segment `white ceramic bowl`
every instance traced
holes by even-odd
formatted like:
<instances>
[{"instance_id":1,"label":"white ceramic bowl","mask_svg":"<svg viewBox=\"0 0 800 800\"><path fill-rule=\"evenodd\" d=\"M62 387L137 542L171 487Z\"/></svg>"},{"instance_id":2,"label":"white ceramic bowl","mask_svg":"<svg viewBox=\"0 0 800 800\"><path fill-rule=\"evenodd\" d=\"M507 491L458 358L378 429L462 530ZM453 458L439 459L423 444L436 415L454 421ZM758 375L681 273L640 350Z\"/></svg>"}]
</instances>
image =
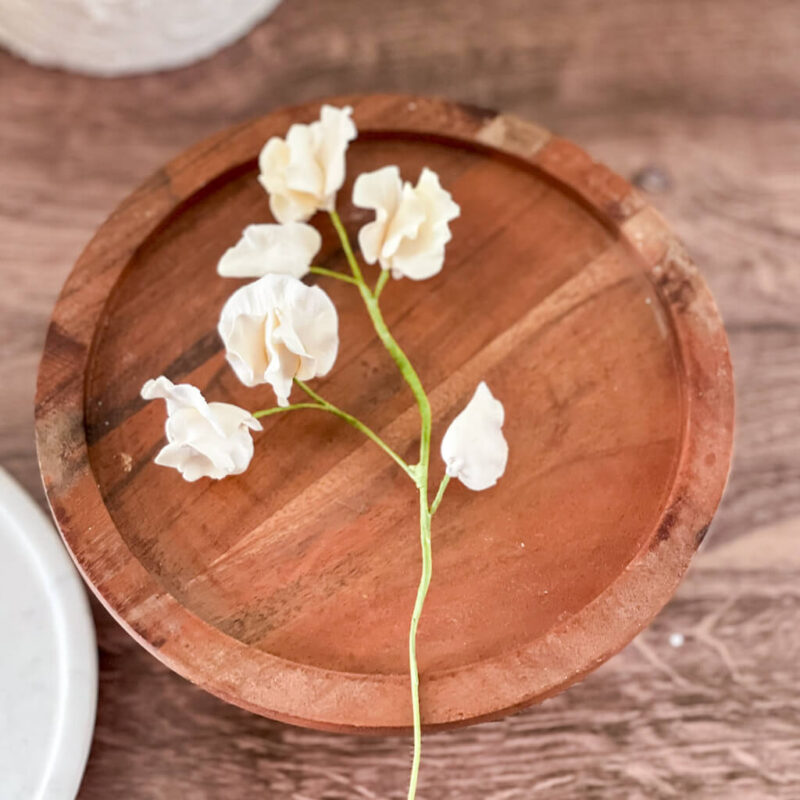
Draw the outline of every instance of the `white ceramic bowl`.
<instances>
[{"instance_id":1,"label":"white ceramic bowl","mask_svg":"<svg viewBox=\"0 0 800 800\"><path fill-rule=\"evenodd\" d=\"M240 37L275 7L280 0L237 0L233 2L218 0L0 0L0 44L36 64L59 67L101 76L112 76L180 67L209 55Z\"/></svg>"}]
</instances>

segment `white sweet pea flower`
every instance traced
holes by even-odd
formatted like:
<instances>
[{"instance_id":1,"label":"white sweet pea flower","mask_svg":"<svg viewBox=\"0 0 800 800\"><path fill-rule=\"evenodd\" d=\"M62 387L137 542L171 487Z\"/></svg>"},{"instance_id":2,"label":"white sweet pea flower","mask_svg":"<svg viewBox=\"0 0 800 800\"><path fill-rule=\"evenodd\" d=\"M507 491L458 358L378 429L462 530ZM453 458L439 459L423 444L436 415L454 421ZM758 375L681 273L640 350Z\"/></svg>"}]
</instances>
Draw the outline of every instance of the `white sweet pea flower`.
<instances>
[{"instance_id":1,"label":"white sweet pea flower","mask_svg":"<svg viewBox=\"0 0 800 800\"><path fill-rule=\"evenodd\" d=\"M155 463L177 469L186 481L192 482L202 477L217 479L244 472L252 459L254 449L250 430L261 431L262 425L247 411L232 404L217 402L208 403L198 388L188 384L175 385L164 376L146 381L140 395L147 400L162 398L166 400L167 416L165 430L168 441L155 458Z\"/></svg>"},{"instance_id":2,"label":"white sweet pea flower","mask_svg":"<svg viewBox=\"0 0 800 800\"><path fill-rule=\"evenodd\" d=\"M269 195L270 207L275 218L282 223L307 220L319 209L333 210L336 192L342 187L345 175L345 153L349 143L358 134L351 117L352 107L337 108L323 104L319 120L308 125L296 123L290 127L285 140L275 136L268 140L259 156L259 181Z\"/></svg>"},{"instance_id":3,"label":"white sweet pea flower","mask_svg":"<svg viewBox=\"0 0 800 800\"><path fill-rule=\"evenodd\" d=\"M288 275L267 274L260 279L237 290L226 302L221 313L218 330L227 351L227 359L241 381L248 387L266 383L273 385L279 405L286 407L294 379L307 380L327 374L333 365L338 349L338 316L333 302L321 288L307 285Z\"/></svg>"},{"instance_id":4,"label":"white sweet pea flower","mask_svg":"<svg viewBox=\"0 0 800 800\"><path fill-rule=\"evenodd\" d=\"M280 224L253 224L246 227L238 243L225 252L218 263L217 270L221 276L239 278L258 278L268 273L286 274L301 278L308 274L311 262L321 248L322 238L315 228L304 223L294 223Z\"/></svg>"},{"instance_id":5,"label":"white sweet pea flower","mask_svg":"<svg viewBox=\"0 0 800 800\"><path fill-rule=\"evenodd\" d=\"M504 409L502 403L494 398L485 382L481 382L467 405L448 427L441 444L441 454L446 466L446 471L449 476L457 478L468 488L477 492L492 487L504 473L508 457L508 445L501 430L504 420Z\"/></svg>"},{"instance_id":6,"label":"white sweet pea flower","mask_svg":"<svg viewBox=\"0 0 800 800\"><path fill-rule=\"evenodd\" d=\"M416 280L426 279L438 273L443 266L445 246L451 238L449 222L459 216L460 208L452 199L451 194L441 187L437 174L427 168L423 169L415 187L401 180L399 167L388 166L373 172L361 174L355 181L353 192L353 203L358 207L372 209L376 212L376 219L362 227L359 233L359 244L366 263L373 264L378 261L382 269L390 269L394 278L406 277Z\"/></svg>"}]
</instances>

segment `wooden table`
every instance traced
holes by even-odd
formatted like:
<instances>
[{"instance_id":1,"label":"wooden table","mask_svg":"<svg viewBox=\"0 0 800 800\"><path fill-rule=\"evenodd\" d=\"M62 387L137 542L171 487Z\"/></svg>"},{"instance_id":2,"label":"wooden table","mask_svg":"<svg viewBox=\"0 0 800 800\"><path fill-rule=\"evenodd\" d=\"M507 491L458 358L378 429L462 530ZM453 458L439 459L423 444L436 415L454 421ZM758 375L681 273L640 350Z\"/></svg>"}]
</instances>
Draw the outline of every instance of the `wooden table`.
<instances>
[{"instance_id":1,"label":"wooden table","mask_svg":"<svg viewBox=\"0 0 800 800\"><path fill-rule=\"evenodd\" d=\"M573 139L649 192L685 241L710 284L728 325L738 388L737 452L729 489L709 538L672 603L628 649L566 694L504 721L428 737L420 796L496 800L580 798L797 798L800 794L800 635L800 268L800 11L795 1L627 0L612 4L578 0L556 2L449 0L403 3L293 0L241 42L207 62L169 74L104 81L38 70L0 52L0 354L5 386L0 401L0 462L42 499L33 447L32 400L36 367L51 306L71 265L97 224L152 170L188 144L224 126L284 104L342 91L400 90L433 93L521 114ZM80 800L183 800L285 797L300 800L403 797L410 750L406 739L356 739L286 727L228 706L179 679L137 646L96 604L101 676L97 730Z\"/></svg>"}]
</instances>

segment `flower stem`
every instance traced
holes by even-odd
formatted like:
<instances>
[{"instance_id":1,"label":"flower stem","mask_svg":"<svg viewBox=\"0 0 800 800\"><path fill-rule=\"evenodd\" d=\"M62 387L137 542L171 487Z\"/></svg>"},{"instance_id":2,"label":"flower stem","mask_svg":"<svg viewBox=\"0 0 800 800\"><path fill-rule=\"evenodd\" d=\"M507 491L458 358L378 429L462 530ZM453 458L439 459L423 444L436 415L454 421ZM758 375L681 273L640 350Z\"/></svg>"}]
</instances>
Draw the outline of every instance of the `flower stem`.
<instances>
[{"instance_id":1,"label":"flower stem","mask_svg":"<svg viewBox=\"0 0 800 800\"><path fill-rule=\"evenodd\" d=\"M383 290L390 275L389 270L381 269L381 272L374 289L373 294L377 301L380 295Z\"/></svg>"},{"instance_id":2,"label":"flower stem","mask_svg":"<svg viewBox=\"0 0 800 800\"><path fill-rule=\"evenodd\" d=\"M430 513L432 517L435 514L443 498L446 489L450 480L450 476L446 472L441 481L434 500L430 508Z\"/></svg>"},{"instance_id":3,"label":"flower stem","mask_svg":"<svg viewBox=\"0 0 800 800\"><path fill-rule=\"evenodd\" d=\"M395 362L401 374L409 386L418 404L421 423L418 486L425 487L427 504L427 484L432 418L430 403L419 376L406 355L388 329L377 301L365 286L360 287L369 314L380 339Z\"/></svg>"},{"instance_id":4,"label":"flower stem","mask_svg":"<svg viewBox=\"0 0 800 800\"><path fill-rule=\"evenodd\" d=\"M407 470L417 485L420 499L420 540L422 559L422 571L415 601L409 632L409 667L411 687L414 736L414 750L408 794L408 800L415 800L421 755L421 713L419 695L419 676L416 655L416 642L417 630L432 574L431 521L433 511L440 502L449 478L443 479L432 508L428 507L428 479L432 417L430 403L419 376L404 352L390 332L380 309L378 298L388 279L388 271L382 272L373 291L367 286L349 241L348 235L336 211L330 211L332 223L338 234L347 260L377 334L394 361L413 394L418 405L420 418L420 449L419 462Z\"/></svg>"},{"instance_id":5,"label":"flower stem","mask_svg":"<svg viewBox=\"0 0 800 800\"><path fill-rule=\"evenodd\" d=\"M381 448L385 452L413 479L414 477L412 468L376 433L370 428L355 417L324 399L303 382L295 378L295 383L313 399L316 403L305 403L289 406L286 410L293 408L317 408L333 414L340 418L362 433Z\"/></svg>"},{"instance_id":6,"label":"flower stem","mask_svg":"<svg viewBox=\"0 0 800 800\"><path fill-rule=\"evenodd\" d=\"M431 412L429 400L419 377L410 361L390 332L380 309L377 296L370 289L365 282L349 241L348 235L337 212L334 210L330 212L332 222L338 234L346 257L378 336L395 362L401 374L410 387L419 407L421 422L420 455L418 487L422 478L427 487L427 469L429 457L431 425Z\"/></svg>"},{"instance_id":7,"label":"flower stem","mask_svg":"<svg viewBox=\"0 0 800 800\"><path fill-rule=\"evenodd\" d=\"M252 416L257 419L273 415L278 413L307 408L325 410L324 407L317 403L299 403L286 406L282 406L269 408L256 411L252 413Z\"/></svg>"},{"instance_id":8,"label":"flower stem","mask_svg":"<svg viewBox=\"0 0 800 800\"><path fill-rule=\"evenodd\" d=\"M419 674L416 653L416 641L418 627L432 575L431 516L427 503L427 485L419 487L420 501L420 542L422 558L422 570L411 620L408 643L410 677L412 701L414 750L408 792L408 800L415 800L421 757L421 713L419 695Z\"/></svg>"},{"instance_id":9,"label":"flower stem","mask_svg":"<svg viewBox=\"0 0 800 800\"><path fill-rule=\"evenodd\" d=\"M308 272L315 274L332 278L349 283L349 284L358 285L358 281L352 277L335 271L320 267L315 266L311 266Z\"/></svg>"},{"instance_id":10,"label":"flower stem","mask_svg":"<svg viewBox=\"0 0 800 800\"><path fill-rule=\"evenodd\" d=\"M357 282L364 284L363 276L350 244L349 238L337 211L334 209L329 212L334 227L337 233L343 248L346 257L354 277Z\"/></svg>"}]
</instances>

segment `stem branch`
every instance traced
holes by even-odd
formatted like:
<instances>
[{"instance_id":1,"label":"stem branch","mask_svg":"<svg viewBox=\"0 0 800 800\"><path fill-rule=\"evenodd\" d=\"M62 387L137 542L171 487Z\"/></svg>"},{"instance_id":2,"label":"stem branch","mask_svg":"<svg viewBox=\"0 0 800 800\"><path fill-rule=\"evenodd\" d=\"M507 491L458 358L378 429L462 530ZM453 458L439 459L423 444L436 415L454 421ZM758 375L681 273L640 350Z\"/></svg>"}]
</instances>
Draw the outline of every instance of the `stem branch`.
<instances>
[{"instance_id":1,"label":"stem branch","mask_svg":"<svg viewBox=\"0 0 800 800\"><path fill-rule=\"evenodd\" d=\"M431 412L429 400L419 377L410 361L390 332L380 309L377 296L370 289L365 282L349 241L348 235L337 212L334 210L329 212L333 224L338 234L346 257L378 336L395 362L401 374L409 386L418 404L421 420L420 457L420 474L417 481L419 487L422 477L427 485L427 468L429 457L431 425ZM381 282L379 278L377 289Z\"/></svg>"},{"instance_id":2,"label":"stem branch","mask_svg":"<svg viewBox=\"0 0 800 800\"><path fill-rule=\"evenodd\" d=\"M450 476L446 472L441 481L434 500L430 508L430 513L431 517L435 514L443 498L446 489L450 480Z\"/></svg>"},{"instance_id":3,"label":"stem branch","mask_svg":"<svg viewBox=\"0 0 800 800\"><path fill-rule=\"evenodd\" d=\"M281 406L264 409L253 412L251 415L257 419L273 415L278 413L307 408L326 410L317 403L299 403L286 406Z\"/></svg>"},{"instance_id":4,"label":"stem branch","mask_svg":"<svg viewBox=\"0 0 800 800\"><path fill-rule=\"evenodd\" d=\"M360 284L364 285L364 280L361 271L350 244L349 238L347 233L337 211L334 209L329 212L333 224L341 243L346 257L354 277Z\"/></svg>"},{"instance_id":5,"label":"stem branch","mask_svg":"<svg viewBox=\"0 0 800 800\"><path fill-rule=\"evenodd\" d=\"M358 281L354 278L348 275L345 275L336 271L316 266L311 266L308 272L315 274L328 277L354 285L358 285Z\"/></svg>"},{"instance_id":6,"label":"stem branch","mask_svg":"<svg viewBox=\"0 0 800 800\"><path fill-rule=\"evenodd\" d=\"M381 272L374 289L373 294L377 301L379 297L388 280L389 276L389 270L381 269Z\"/></svg>"},{"instance_id":7,"label":"stem branch","mask_svg":"<svg viewBox=\"0 0 800 800\"><path fill-rule=\"evenodd\" d=\"M297 404L287 408L317 408L332 413L358 430L381 448L385 452L413 479L412 469L381 437L370 428L355 417L334 405L323 398L302 381L295 378L295 383L316 402L310 403Z\"/></svg>"}]
</instances>

